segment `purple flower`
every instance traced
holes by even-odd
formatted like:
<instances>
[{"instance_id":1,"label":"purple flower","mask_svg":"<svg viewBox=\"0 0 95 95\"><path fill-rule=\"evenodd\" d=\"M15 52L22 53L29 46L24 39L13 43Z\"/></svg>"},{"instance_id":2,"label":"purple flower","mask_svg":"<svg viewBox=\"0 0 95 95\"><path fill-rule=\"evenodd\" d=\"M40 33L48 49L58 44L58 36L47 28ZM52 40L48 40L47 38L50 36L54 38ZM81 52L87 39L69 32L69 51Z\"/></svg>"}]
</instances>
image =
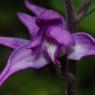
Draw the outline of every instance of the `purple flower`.
<instances>
[{"instance_id":1,"label":"purple flower","mask_svg":"<svg viewBox=\"0 0 95 95\"><path fill-rule=\"evenodd\" d=\"M60 61L59 63L58 57L62 56L67 53L67 55L68 59L79 60L87 56L94 55L95 55L95 39L91 36L88 34L83 32L71 34L68 30L67 24L65 20L61 15L54 11L42 8L34 5L29 2L30 1L25 0L25 4L27 8L35 14L35 16L31 16L27 14L23 13L18 13L18 17L27 28L30 34L31 38L30 40L22 39L18 38L4 37L0 37L0 44L8 47L13 49L13 52L9 58L7 63L3 71L1 72L0 77L0 85L2 85L5 81L7 79L13 74L24 69L31 68L40 68L50 63L51 60L54 64L55 65L60 66Z\"/></svg>"}]
</instances>

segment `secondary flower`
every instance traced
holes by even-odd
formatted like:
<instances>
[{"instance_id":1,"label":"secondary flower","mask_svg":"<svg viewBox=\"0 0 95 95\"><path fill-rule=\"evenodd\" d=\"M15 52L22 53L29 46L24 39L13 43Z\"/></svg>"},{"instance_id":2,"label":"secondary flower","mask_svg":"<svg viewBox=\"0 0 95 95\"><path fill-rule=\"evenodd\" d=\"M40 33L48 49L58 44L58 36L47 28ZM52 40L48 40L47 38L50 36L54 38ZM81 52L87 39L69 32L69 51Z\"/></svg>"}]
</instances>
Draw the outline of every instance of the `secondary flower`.
<instances>
[{"instance_id":1,"label":"secondary flower","mask_svg":"<svg viewBox=\"0 0 95 95\"><path fill-rule=\"evenodd\" d=\"M9 59L3 71L1 72L0 77L0 85L2 85L5 81L8 78L13 74L24 69L31 68L40 68L50 63L50 61L53 61L54 65L60 66L60 62L59 62L58 58L66 53L67 53L67 57L70 59L77 60L79 60L86 56L93 55L95 55L95 40L93 37L86 33L83 33L83 32L71 34L68 30L68 28L65 20L61 15L54 11L45 9L34 5L29 2L30 1L25 0L25 4L28 9L32 11L35 15L36 16L31 16L27 14L23 13L18 13L18 16L19 18L26 27L27 27L31 37L31 39L29 40L19 38L1 37L0 38L0 44L7 46L13 49L13 52L9 58Z\"/></svg>"}]
</instances>

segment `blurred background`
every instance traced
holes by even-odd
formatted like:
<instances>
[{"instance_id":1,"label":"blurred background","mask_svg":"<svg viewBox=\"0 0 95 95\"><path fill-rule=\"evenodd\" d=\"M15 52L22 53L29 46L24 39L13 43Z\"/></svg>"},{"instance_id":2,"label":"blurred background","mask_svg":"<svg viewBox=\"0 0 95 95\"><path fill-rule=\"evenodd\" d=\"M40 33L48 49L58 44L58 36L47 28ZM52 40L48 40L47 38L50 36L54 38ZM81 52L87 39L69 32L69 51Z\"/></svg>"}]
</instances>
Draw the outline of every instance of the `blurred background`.
<instances>
[{"instance_id":1,"label":"blurred background","mask_svg":"<svg viewBox=\"0 0 95 95\"><path fill-rule=\"evenodd\" d=\"M58 80L55 76L54 71L53 73L51 69L52 69L49 65L42 69L36 70L34 70L28 69L21 72L17 73L9 78L1 88L0 86L0 95L64 95L64 81L60 80ZM24 0L0 0L0 36L20 37L23 38L29 38L29 35L27 30L24 26L19 20L16 14L18 13L16 12L25 12L31 14L31 12L25 8L24 4ZM86 59L79 62L78 62L77 66L78 70L77 69L78 77L78 95L95 95L95 57L90 57ZM58 11L60 14L64 16L65 12L64 4L64 0L30 0L32 3L51 9ZM79 23L78 28L80 31L84 31L89 33L95 37L95 12L84 19ZM12 50L3 46L0 46L0 72L2 71L7 62L7 60L12 51ZM82 0L74 0L75 9L77 10L77 9L81 3Z\"/></svg>"}]
</instances>

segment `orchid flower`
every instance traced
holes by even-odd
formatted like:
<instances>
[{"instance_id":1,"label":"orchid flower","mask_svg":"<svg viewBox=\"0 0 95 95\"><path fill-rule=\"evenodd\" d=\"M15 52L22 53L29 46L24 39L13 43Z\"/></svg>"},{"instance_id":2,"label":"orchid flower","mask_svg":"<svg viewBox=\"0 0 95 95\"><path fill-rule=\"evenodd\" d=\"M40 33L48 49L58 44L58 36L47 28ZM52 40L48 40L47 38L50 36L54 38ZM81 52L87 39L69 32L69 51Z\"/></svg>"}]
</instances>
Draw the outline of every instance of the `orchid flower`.
<instances>
[{"instance_id":1,"label":"orchid flower","mask_svg":"<svg viewBox=\"0 0 95 95\"><path fill-rule=\"evenodd\" d=\"M0 44L8 47L13 49L13 51L9 58L7 63L4 69L0 74L0 86L12 75L17 72L28 68L35 68L35 69L43 67L48 64L49 64L51 60L54 64L55 65L60 66L60 61L59 63L58 57L62 56L65 54L66 54L68 59L79 60L87 56L94 55L95 55L95 38L94 38L88 34L83 32L79 32L77 33L71 34L68 30L67 24L63 16L62 16L56 12L55 11L46 9L32 4L27 0L25 0L25 4L27 8L35 14L35 16L31 16L27 14L21 12L17 14L22 23L26 26L30 34L31 38L31 39L26 40L28 39L5 37L0 37Z\"/></svg>"}]
</instances>

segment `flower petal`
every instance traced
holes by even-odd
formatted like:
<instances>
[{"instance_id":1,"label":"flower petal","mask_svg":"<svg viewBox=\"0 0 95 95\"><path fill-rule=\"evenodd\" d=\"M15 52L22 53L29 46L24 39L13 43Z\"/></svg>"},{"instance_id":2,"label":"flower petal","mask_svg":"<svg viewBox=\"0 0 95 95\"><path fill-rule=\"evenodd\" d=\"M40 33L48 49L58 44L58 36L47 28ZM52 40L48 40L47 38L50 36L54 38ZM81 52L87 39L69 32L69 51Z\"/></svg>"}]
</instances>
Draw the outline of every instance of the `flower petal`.
<instances>
[{"instance_id":1,"label":"flower petal","mask_svg":"<svg viewBox=\"0 0 95 95\"><path fill-rule=\"evenodd\" d=\"M90 35L86 33L80 32L82 33L77 33L73 34L74 38L75 38L76 44L75 46L71 48L68 56L69 59L77 60L81 60L83 58L87 56L95 55L95 38L94 38Z\"/></svg>"},{"instance_id":2,"label":"flower petal","mask_svg":"<svg viewBox=\"0 0 95 95\"><path fill-rule=\"evenodd\" d=\"M47 9L37 6L32 4L27 0L25 0L25 4L28 9L37 15L39 15L46 11Z\"/></svg>"},{"instance_id":3,"label":"flower petal","mask_svg":"<svg viewBox=\"0 0 95 95\"><path fill-rule=\"evenodd\" d=\"M19 13L17 14L22 23L27 27L31 36L35 36L37 33L39 29L37 25L36 24L35 19L36 21L36 18L28 15L28 14L23 13Z\"/></svg>"},{"instance_id":4,"label":"flower petal","mask_svg":"<svg viewBox=\"0 0 95 95\"><path fill-rule=\"evenodd\" d=\"M2 45L15 49L27 43L29 43L29 40L28 40L17 38L13 37L15 38L9 37L0 37L0 45Z\"/></svg>"},{"instance_id":5,"label":"flower petal","mask_svg":"<svg viewBox=\"0 0 95 95\"><path fill-rule=\"evenodd\" d=\"M29 68L37 68L35 69L40 68L48 64L49 60L47 60L47 59L44 55L44 53L41 53L38 58L35 59L35 55L36 56L33 52L32 49L27 49L26 47L28 46L26 45L23 46L14 51L10 57L7 64L5 68L0 75L0 85L2 85L5 81L6 80L13 74L19 71Z\"/></svg>"},{"instance_id":6,"label":"flower petal","mask_svg":"<svg viewBox=\"0 0 95 95\"><path fill-rule=\"evenodd\" d=\"M26 47L29 48L36 48L34 47L38 46L42 44L41 41L41 37L38 37L34 39L29 43L30 44Z\"/></svg>"},{"instance_id":7,"label":"flower petal","mask_svg":"<svg viewBox=\"0 0 95 95\"><path fill-rule=\"evenodd\" d=\"M73 36L70 34L70 32L66 30L59 26L53 26L51 27L50 27L48 31L49 31L50 36L54 39L60 44L62 45L69 46L75 43Z\"/></svg>"},{"instance_id":8,"label":"flower petal","mask_svg":"<svg viewBox=\"0 0 95 95\"><path fill-rule=\"evenodd\" d=\"M39 18L41 18L45 20L51 20L56 19L60 19L64 20L64 18L56 12L52 10L48 10L46 11L45 11L39 15Z\"/></svg>"},{"instance_id":9,"label":"flower petal","mask_svg":"<svg viewBox=\"0 0 95 95\"><path fill-rule=\"evenodd\" d=\"M25 4L28 9L35 13L38 17L43 19L46 20L56 19L60 19L64 22L66 23L64 19L61 15L56 12L55 11L46 9L39 6L34 5L32 4L27 0L25 0Z\"/></svg>"}]
</instances>

